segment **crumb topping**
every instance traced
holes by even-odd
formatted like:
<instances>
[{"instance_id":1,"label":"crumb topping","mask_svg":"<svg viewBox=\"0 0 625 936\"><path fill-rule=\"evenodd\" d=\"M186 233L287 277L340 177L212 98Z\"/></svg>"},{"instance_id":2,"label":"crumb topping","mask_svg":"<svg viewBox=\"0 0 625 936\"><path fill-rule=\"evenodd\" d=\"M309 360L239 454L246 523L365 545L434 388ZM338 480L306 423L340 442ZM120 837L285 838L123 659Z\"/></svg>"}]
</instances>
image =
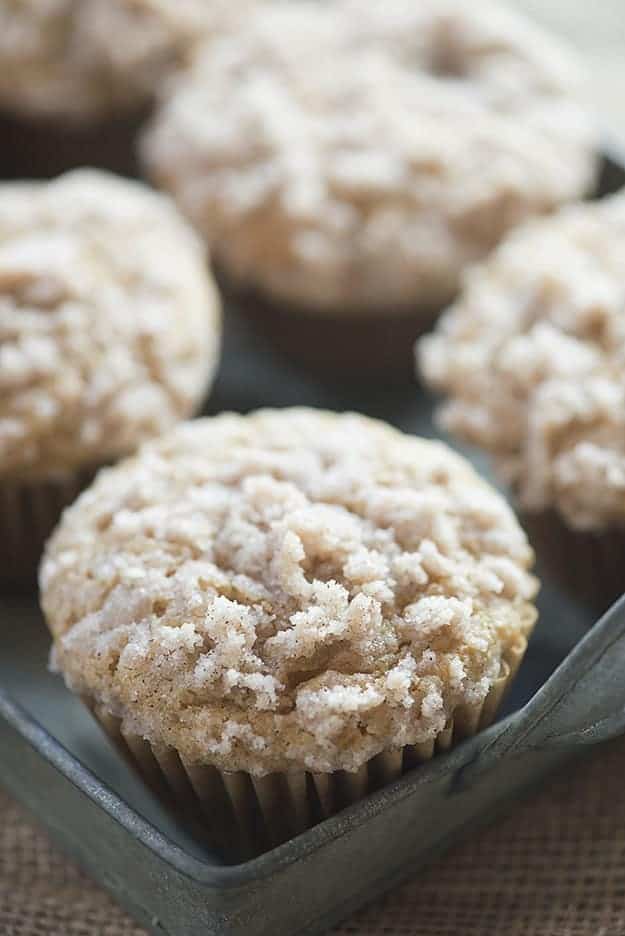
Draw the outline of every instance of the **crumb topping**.
<instances>
[{"instance_id":1,"label":"crumb topping","mask_svg":"<svg viewBox=\"0 0 625 936\"><path fill-rule=\"evenodd\" d=\"M551 219L534 222L510 236L484 265L469 272L461 296L442 319L436 333L421 340L420 359L423 372L430 384L450 396L441 409L441 422L450 430L492 452L504 476L514 484L525 507L535 512L554 506L570 526L584 530L625 525L625 193L601 201L565 209Z\"/></svg>"},{"instance_id":2,"label":"crumb topping","mask_svg":"<svg viewBox=\"0 0 625 936\"><path fill-rule=\"evenodd\" d=\"M204 396L215 368L219 342L219 300L205 267L204 249L168 200L138 184L95 171L78 171L50 183L10 183L0 186L0 479L51 478L133 451L141 441L161 433L179 419L190 415Z\"/></svg>"},{"instance_id":3,"label":"crumb topping","mask_svg":"<svg viewBox=\"0 0 625 936\"><path fill-rule=\"evenodd\" d=\"M516 15L480 0L478 6L455 0L397 0L383 4L341 0L333 3L267 4L248 15L236 35L220 37L174 85L144 137L144 160L155 181L172 192L182 209L208 240L219 263L232 279L257 287L270 296L323 310L357 311L395 306L409 311L415 302L439 304L454 294L461 269L490 250L510 227L529 215L543 212L586 191L594 178L596 133L576 102L577 70L557 45Z\"/></svg>"},{"instance_id":4,"label":"crumb topping","mask_svg":"<svg viewBox=\"0 0 625 936\"><path fill-rule=\"evenodd\" d=\"M232 8L245 5L243 0L230 4L225 0L0 0L0 101L14 111L35 115L80 119L127 111L145 104L164 80L189 60L196 45L215 34L234 18Z\"/></svg>"},{"instance_id":5,"label":"crumb topping","mask_svg":"<svg viewBox=\"0 0 625 936\"><path fill-rule=\"evenodd\" d=\"M184 424L118 466L105 470L65 514L47 549L40 573L43 608L54 637L54 659L72 690L93 697L150 741L173 746L192 762L262 774L279 769L353 770L380 751L434 738L458 706L479 706L500 674L507 652L521 642L534 618L535 581L528 571L534 556L506 501L477 476L469 464L442 444L411 437L363 416L298 409L259 411L246 417L229 414Z\"/></svg>"}]
</instances>

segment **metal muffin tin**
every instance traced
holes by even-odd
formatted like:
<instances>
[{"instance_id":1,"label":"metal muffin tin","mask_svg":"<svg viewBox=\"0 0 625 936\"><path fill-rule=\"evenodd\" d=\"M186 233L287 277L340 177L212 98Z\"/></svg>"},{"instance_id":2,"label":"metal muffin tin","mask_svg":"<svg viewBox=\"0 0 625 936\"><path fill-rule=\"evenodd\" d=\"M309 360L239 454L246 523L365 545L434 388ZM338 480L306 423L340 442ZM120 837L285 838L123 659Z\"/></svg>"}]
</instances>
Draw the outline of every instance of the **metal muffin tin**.
<instances>
[{"instance_id":1,"label":"metal muffin tin","mask_svg":"<svg viewBox=\"0 0 625 936\"><path fill-rule=\"evenodd\" d=\"M489 821L556 767L581 754L591 745L625 731L625 598L594 625L592 614L546 582L539 600L541 615L525 660L497 724L280 847L240 865L229 866L195 840L169 816L120 759L79 701L46 668L49 640L33 597L0 599L0 781L46 825L51 835L150 932L175 936L287 936L322 932L355 908L410 875L474 827ZM431 421L432 400L415 385L338 384L302 373L280 358L229 308L223 365L207 413L230 409L244 412L262 406L308 405L340 410L353 409L384 419L410 432L426 436L438 435ZM625 163L612 155L605 156L600 189L602 195L625 185ZM486 474L484 461L467 452Z\"/></svg>"}]
</instances>

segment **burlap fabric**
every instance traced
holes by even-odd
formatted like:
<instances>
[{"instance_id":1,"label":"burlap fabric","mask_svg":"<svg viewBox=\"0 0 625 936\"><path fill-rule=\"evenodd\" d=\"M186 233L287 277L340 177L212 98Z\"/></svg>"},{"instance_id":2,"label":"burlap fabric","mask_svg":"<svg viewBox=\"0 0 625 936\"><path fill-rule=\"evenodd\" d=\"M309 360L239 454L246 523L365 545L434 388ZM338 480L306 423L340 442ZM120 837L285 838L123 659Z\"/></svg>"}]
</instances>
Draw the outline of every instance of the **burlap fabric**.
<instances>
[{"instance_id":1,"label":"burlap fabric","mask_svg":"<svg viewBox=\"0 0 625 936\"><path fill-rule=\"evenodd\" d=\"M517 807L510 817L462 845L430 869L343 923L334 933L341 936L539 936L625 936L625 740L605 747L590 759L549 779L543 792ZM108 897L50 845L45 836L5 794L0 792L0 935L5 936L141 936L142 932Z\"/></svg>"}]
</instances>

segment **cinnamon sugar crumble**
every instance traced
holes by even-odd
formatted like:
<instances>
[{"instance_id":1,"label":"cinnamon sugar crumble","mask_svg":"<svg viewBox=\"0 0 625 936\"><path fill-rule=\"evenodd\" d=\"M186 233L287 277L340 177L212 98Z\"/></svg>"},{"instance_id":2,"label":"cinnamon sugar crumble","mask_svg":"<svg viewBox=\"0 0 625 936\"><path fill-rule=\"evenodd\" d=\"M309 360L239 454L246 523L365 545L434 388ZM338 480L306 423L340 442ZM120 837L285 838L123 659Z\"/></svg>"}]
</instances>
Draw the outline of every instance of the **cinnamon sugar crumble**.
<instances>
[{"instance_id":1,"label":"cinnamon sugar crumble","mask_svg":"<svg viewBox=\"0 0 625 936\"><path fill-rule=\"evenodd\" d=\"M440 410L441 421L446 428L492 452L503 475L517 487L522 505L535 512L554 506L572 528L588 529L625 525L625 194L563 210L552 218L530 224L509 237L484 265L468 273L462 295L441 320L436 333L420 342L420 363L427 381L450 397Z\"/></svg>"},{"instance_id":2,"label":"cinnamon sugar crumble","mask_svg":"<svg viewBox=\"0 0 625 936\"><path fill-rule=\"evenodd\" d=\"M258 412L249 416L226 415L184 424L115 468L105 470L67 513L49 544L41 569L42 605L54 637L54 658L73 691L91 696L148 740L173 746L189 761L263 774L277 769L354 770L381 750L426 741L441 732L457 705L479 706L498 677L507 651L522 641L534 616L535 581L528 571L534 556L505 501L474 473L470 465L442 444L414 438L362 416L297 409Z\"/></svg>"},{"instance_id":3,"label":"cinnamon sugar crumble","mask_svg":"<svg viewBox=\"0 0 625 936\"><path fill-rule=\"evenodd\" d=\"M154 0L7 0L0 2L0 99L5 108L20 114L84 121L141 108L152 99L155 91L172 74L190 61L196 46L232 24L252 0Z\"/></svg>"},{"instance_id":4,"label":"cinnamon sugar crumble","mask_svg":"<svg viewBox=\"0 0 625 936\"><path fill-rule=\"evenodd\" d=\"M219 37L172 86L144 139L144 160L154 179L173 194L182 210L206 237L219 263L233 280L253 285L272 298L304 304L320 313L394 307L411 312L414 303L441 304L454 294L462 268L486 254L512 225L582 194L594 181L597 136L577 101L578 69L554 41L500 5L449 0L396 0L382 4L357 0L336 0L332 3L265 4L248 14L236 34Z\"/></svg>"},{"instance_id":5,"label":"cinnamon sugar crumble","mask_svg":"<svg viewBox=\"0 0 625 936\"><path fill-rule=\"evenodd\" d=\"M80 170L48 183L6 183L0 187L0 478L51 478L132 451L138 444L191 414L205 393L215 368L219 344L220 316L218 297L206 268L203 248L168 200L141 185L100 172Z\"/></svg>"}]
</instances>

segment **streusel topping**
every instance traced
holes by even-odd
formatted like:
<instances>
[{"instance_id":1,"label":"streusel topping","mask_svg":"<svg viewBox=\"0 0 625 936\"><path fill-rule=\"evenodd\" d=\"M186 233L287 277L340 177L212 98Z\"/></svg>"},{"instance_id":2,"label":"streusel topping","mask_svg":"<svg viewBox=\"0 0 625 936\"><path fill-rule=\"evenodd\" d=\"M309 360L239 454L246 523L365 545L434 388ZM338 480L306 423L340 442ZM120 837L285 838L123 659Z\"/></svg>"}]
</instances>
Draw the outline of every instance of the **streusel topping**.
<instances>
[{"instance_id":1,"label":"streusel topping","mask_svg":"<svg viewBox=\"0 0 625 936\"><path fill-rule=\"evenodd\" d=\"M93 171L78 171L50 183L13 183L0 186L0 479L50 478L133 451L141 441L163 432L175 422L190 415L205 394L216 364L220 325L219 300L205 265L204 248L167 199L138 184Z\"/></svg>"},{"instance_id":2,"label":"streusel topping","mask_svg":"<svg viewBox=\"0 0 625 936\"><path fill-rule=\"evenodd\" d=\"M574 528L597 529L625 523L625 193L604 200L562 210L555 217L531 223L510 236L484 265L468 273L460 298L443 317L436 333L421 340L420 366L431 385L449 395L440 412L443 426L492 452L504 476L514 484L525 507L535 512L554 506Z\"/></svg>"},{"instance_id":3,"label":"streusel topping","mask_svg":"<svg viewBox=\"0 0 625 936\"><path fill-rule=\"evenodd\" d=\"M497 5L449 0L396 0L382 4L339 0L333 3L268 4L248 16L235 36L221 37L174 86L143 141L146 165L157 182L172 192L185 213L206 236L226 274L271 296L327 311L342 306L346 312L394 306L410 310L416 302L440 304L454 294L461 269L490 250L510 227L529 215L543 212L584 192L593 181L595 133L575 100L576 70L559 47L526 22Z\"/></svg>"},{"instance_id":4,"label":"streusel topping","mask_svg":"<svg viewBox=\"0 0 625 936\"><path fill-rule=\"evenodd\" d=\"M229 3L225 0L0 0L0 101L9 109L34 115L83 119L130 110L144 104L167 77L188 62L196 45L227 26L245 0Z\"/></svg>"},{"instance_id":5,"label":"streusel topping","mask_svg":"<svg viewBox=\"0 0 625 936\"><path fill-rule=\"evenodd\" d=\"M507 651L521 643L534 615L535 580L528 572L533 554L508 505L463 460L444 445L407 436L379 422L356 415L296 409L221 416L185 424L116 467L102 471L91 488L67 512L49 544L41 569L42 605L54 637L54 659L72 689L93 698L150 741L173 746L189 761L259 774L287 769L354 770L379 751L435 738L458 706L479 706L498 677Z\"/></svg>"}]
</instances>

